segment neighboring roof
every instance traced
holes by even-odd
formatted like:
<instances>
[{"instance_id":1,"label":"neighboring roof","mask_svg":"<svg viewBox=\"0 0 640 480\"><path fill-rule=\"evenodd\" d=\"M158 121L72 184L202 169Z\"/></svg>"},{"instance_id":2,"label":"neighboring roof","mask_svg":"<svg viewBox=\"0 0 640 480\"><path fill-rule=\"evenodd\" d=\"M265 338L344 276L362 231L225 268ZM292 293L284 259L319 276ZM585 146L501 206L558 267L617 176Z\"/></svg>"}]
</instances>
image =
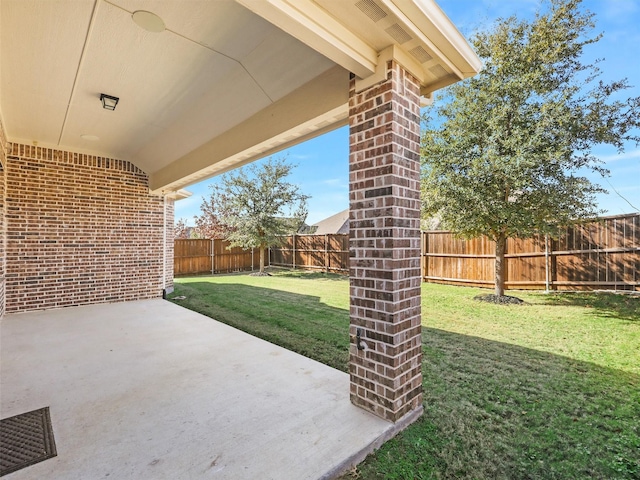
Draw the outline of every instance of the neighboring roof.
<instances>
[{"instance_id":1,"label":"neighboring roof","mask_svg":"<svg viewBox=\"0 0 640 480\"><path fill-rule=\"evenodd\" d=\"M344 233L349 233L349 209L340 212L318 222L312 226L312 233L318 235Z\"/></svg>"},{"instance_id":2,"label":"neighboring roof","mask_svg":"<svg viewBox=\"0 0 640 480\"><path fill-rule=\"evenodd\" d=\"M0 116L8 141L63 149L130 161L150 175L150 188L155 191L176 191L198 181L268 155L346 124L348 115L348 87L352 71L361 87L379 81L390 56L398 61L421 81L423 95L477 73L481 63L459 32L433 0L209 0L139 2L128 0L0 0ZM164 31L148 32L133 21L133 12L139 8L149 8L164 21ZM103 93L121 98L114 111L103 110L99 97Z\"/></svg>"}]
</instances>

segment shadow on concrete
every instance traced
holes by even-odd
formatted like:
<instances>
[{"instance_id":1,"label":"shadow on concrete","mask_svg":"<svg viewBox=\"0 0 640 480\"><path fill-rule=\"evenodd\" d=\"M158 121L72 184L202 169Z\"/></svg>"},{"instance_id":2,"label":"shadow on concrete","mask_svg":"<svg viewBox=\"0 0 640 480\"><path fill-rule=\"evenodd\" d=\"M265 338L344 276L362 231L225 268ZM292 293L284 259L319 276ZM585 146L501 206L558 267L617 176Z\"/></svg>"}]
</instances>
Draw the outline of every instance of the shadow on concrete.
<instances>
[{"instance_id":1,"label":"shadow on concrete","mask_svg":"<svg viewBox=\"0 0 640 480\"><path fill-rule=\"evenodd\" d=\"M640 473L640 375L506 343L424 327L423 332L424 416L362 465L355 477L347 475L341 478L387 479L442 478L470 479L519 478L607 478L636 479ZM238 284L215 284L198 282L176 285L176 294L188 296L181 304L236 327L344 371L348 360L348 311L326 305L318 297ZM636 321L636 298L621 299L593 292L547 296L550 305L590 306L624 321Z\"/></svg>"},{"instance_id":2,"label":"shadow on concrete","mask_svg":"<svg viewBox=\"0 0 640 480\"><path fill-rule=\"evenodd\" d=\"M349 325L349 313L347 309L336 308L321 302L319 297L314 295L304 295L279 290L234 283L228 284L203 282L176 283L174 293L168 298L175 303L283 347L319 361L339 370L348 371ZM171 300L177 296L185 296L185 300ZM310 292L314 283L309 282Z\"/></svg>"}]
</instances>

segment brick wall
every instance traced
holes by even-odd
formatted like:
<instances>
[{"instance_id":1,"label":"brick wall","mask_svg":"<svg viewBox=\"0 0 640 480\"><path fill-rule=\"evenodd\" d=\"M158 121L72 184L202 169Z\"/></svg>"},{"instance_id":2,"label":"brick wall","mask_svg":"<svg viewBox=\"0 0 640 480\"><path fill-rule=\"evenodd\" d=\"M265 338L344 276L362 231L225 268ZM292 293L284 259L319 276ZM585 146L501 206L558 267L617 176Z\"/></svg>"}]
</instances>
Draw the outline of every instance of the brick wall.
<instances>
[{"instance_id":1,"label":"brick wall","mask_svg":"<svg viewBox=\"0 0 640 480\"><path fill-rule=\"evenodd\" d=\"M351 397L353 403L393 422L409 418L415 419L422 411L420 284L419 179L419 119L419 82L394 61L388 61L386 80L360 92L356 92L356 82L352 79L349 106L350 144L350 289L351 298L350 359Z\"/></svg>"},{"instance_id":2,"label":"brick wall","mask_svg":"<svg viewBox=\"0 0 640 480\"><path fill-rule=\"evenodd\" d=\"M6 186L6 312L11 312L105 302L112 302L161 297L163 288L172 283L172 245L165 234L165 226L173 223L173 201L149 194L147 175L129 162L32 146L8 143L5 168Z\"/></svg>"},{"instance_id":3,"label":"brick wall","mask_svg":"<svg viewBox=\"0 0 640 480\"><path fill-rule=\"evenodd\" d=\"M6 141L2 124L0 122L0 318L4 317L5 309L5 276L6 234L5 203L5 183L6 185L5 175L6 153L5 155Z\"/></svg>"},{"instance_id":4,"label":"brick wall","mask_svg":"<svg viewBox=\"0 0 640 480\"><path fill-rule=\"evenodd\" d=\"M165 204L164 209L165 213L164 226L165 224L164 237L164 291L168 294L173 292L174 264L174 247L175 243L174 216L174 199L165 198Z\"/></svg>"}]
</instances>

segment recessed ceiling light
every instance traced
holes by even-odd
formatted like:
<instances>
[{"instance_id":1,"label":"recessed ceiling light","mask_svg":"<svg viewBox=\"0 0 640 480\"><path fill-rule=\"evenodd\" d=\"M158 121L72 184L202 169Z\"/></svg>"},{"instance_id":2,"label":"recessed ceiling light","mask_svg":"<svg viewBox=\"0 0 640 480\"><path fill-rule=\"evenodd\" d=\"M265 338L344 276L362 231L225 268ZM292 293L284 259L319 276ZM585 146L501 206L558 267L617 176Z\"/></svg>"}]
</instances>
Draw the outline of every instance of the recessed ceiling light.
<instances>
[{"instance_id":1,"label":"recessed ceiling light","mask_svg":"<svg viewBox=\"0 0 640 480\"><path fill-rule=\"evenodd\" d=\"M155 14L151 12L141 10L133 12L132 17L133 21L142 28L148 31L157 33L165 30L165 25L163 21L160 17Z\"/></svg>"},{"instance_id":2,"label":"recessed ceiling light","mask_svg":"<svg viewBox=\"0 0 640 480\"><path fill-rule=\"evenodd\" d=\"M82 139L90 141L98 141L99 139L99 137L95 135L87 134L82 134L81 137Z\"/></svg>"}]
</instances>

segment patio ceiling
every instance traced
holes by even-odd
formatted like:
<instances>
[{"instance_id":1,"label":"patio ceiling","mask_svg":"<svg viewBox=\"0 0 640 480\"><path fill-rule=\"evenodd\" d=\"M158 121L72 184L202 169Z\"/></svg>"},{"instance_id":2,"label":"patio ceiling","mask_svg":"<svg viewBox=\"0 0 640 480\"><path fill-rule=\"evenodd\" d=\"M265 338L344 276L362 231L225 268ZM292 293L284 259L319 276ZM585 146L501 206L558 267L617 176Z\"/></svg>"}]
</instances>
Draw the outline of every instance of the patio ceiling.
<instances>
[{"instance_id":1,"label":"patio ceiling","mask_svg":"<svg viewBox=\"0 0 640 480\"><path fill-rule=\"evenodd\" d=\"M93 154L130 161L149 174L152 190L173 191L346 124L349 74L353 72L361 82L375 82L386 59L391 55L421 79L424 95L476 73L480 61L437 5L429 0L0 0L0 115L9 141ZM163 19L165 30L157 33L146 31L133 21L132 13L140 10L151 11ZM99 99L101 92L121 98L114 112L103 109Z\"/></svg>"}]
</instances>

